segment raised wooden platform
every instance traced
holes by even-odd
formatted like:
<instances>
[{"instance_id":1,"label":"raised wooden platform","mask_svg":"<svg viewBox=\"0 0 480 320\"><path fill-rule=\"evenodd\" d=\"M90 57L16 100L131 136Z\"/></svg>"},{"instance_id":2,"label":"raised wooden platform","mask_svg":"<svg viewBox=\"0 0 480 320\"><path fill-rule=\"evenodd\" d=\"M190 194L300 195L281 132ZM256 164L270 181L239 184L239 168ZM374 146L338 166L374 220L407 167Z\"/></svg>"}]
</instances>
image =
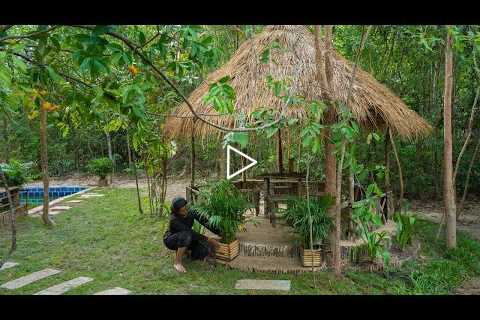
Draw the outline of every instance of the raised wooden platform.
<instances>
[{"instance_id":1,"label":"raised wooden platform","mask_svg":"<svg viewBox=\"0 0 480 320\"><path fill-rule=\"evenodd\" d=\"M290 273L296 274L306 272L316 272L325 271L331 258L328 253L323 253L322 265L318 267L304 267L301 262L300 249L299 243L297 237L292 228L288 226L283 222L281 217L278 219L276 227L272 227L268 218L262 215L257 217L252 213L247 215L246 231L236 233L239 244L239 255L232 261L228 262L217 259L217 262L234 269L253 272ZM365 243L361 240L355 241L341 241L341 249L343 265L347 265L355 261L358 253L356 249ZM385 231L391 235L395 232L395 224L390 222L376 231ZM210 236L214 236L206 230L206 234Z\"/></svg>"}]
</instances>

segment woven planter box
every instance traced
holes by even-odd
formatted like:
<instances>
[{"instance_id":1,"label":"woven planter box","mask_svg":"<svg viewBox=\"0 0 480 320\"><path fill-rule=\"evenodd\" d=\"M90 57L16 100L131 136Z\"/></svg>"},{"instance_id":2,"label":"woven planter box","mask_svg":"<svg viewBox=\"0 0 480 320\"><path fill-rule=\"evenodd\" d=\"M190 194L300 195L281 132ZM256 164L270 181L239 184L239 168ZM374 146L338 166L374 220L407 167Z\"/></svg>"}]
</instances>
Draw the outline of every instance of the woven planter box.
<instances>
[{"instance_id":1,"label":"woven planter box","mask_svg":"<svg viewBox=\"0 0 480 320\"><path fill-rule=\"evenodd\" d=\"M228 244L225 244L220 242L218 247L216 250L216 258L226 261L231 261L236 258L239 254L239 242L238 240L234 240L234 241Z\"/></svg>"},{"instance_id":2,"label":"woven planter box","mask_svg":"<svg viewBox=\"0 0 480 320\"><path fill-rule=\"evenodd\" d=\"M317 267L321 266L322 260L322 253L320 249L316 249L312 250L301 247L301 256L302 265L305 267Z\"/></svg>"}]
</instances>

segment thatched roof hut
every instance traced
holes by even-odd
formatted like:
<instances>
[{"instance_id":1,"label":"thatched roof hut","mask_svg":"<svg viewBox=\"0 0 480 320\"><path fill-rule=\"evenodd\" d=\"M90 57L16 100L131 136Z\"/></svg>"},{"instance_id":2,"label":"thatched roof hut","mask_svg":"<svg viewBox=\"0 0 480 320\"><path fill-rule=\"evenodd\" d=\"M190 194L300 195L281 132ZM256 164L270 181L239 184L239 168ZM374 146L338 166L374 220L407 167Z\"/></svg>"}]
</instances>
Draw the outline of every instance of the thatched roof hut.
<instances>
[{"instance_id":1,"label":"thatched roof hut","mask_svg":"<svg viewBox=\"0 0 480 320\"><path fill-rule=\"evenodd\" d=\"M260 107L271 107L280 110L284 104L266 84L266 78L269 74L275 79L291 79L291 94L300 95L308 99L320 99L320 89L316 76L314 34L305 26L269 26L260 34L244 42L230 60L221 68L211 73L203 83L189 95L189 100L200 114L217 114L212 106L205 103L202 98L209 90L209 85L227 75L231 77L230 85L235 89L237 96L235 110L243 111L247 117L247 121L252 121L251 112ZM376 80L368 73L357 67L356 76L353 83L349 106L356 119L363 127L368 129L389 126L393 133L408 139L413 139L426 135L431 129L430 125L416 113L408 108L406 104L390 90ZM354 64L334 51L332 55L333 65L333 78L332 82L333 98L339 101L346 101ZM187 118L169 117L165 128L173 138L191 135L192 118ZM211 134L220 134L220 131L198 120L195 126L196 136L204 137ZM207 117L211 121L226 127L235 127L234 116ZM303 120L306 116L305 109L290 105L285 115ZM281 49L272 49L270 63L262 63L260 59L262 52L277 41ZM179 116L187 117L192 115L186 104L182 103L174 113Z\"/></svg>"}]
</instances>

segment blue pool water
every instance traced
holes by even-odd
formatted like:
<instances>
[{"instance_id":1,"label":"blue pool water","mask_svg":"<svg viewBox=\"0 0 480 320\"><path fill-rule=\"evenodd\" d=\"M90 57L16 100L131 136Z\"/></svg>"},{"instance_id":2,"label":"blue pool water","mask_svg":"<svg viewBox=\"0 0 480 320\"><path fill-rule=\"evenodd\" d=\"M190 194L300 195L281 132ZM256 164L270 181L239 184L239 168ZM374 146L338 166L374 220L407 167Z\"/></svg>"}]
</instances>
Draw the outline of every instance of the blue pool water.
<instances>
[{"instance_id":1,"label":"blue pool water","mask_svg":"<svg viewBox=\"0 0 480 320\"><path fill-rule=\"evenodd\" d=\"M43 187L25 187L20 192L20 203L23 204L27 203L30 207L44 204L43 203ZM85 187L73 186L69 186L65 187L64 186L60 187L49 187L49 200L51 201L55 199L76 193L86 189Z\"/></svg>"}]
</instances>

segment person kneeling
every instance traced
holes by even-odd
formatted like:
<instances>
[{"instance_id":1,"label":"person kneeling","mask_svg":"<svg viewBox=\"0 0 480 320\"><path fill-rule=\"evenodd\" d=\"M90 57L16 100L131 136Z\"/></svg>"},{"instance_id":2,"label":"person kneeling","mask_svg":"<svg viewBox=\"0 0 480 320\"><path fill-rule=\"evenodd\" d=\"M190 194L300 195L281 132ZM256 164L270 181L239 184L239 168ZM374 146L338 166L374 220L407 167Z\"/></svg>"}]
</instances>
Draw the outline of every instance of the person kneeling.
<instances>
[{"instance_id":1,"label":"person kneeling","mask_svg":"<svg viewBox=\"0 0 480 320\"><path fill-rule=\"evenodd\" d=\"M166 247L171 250L175 250L176 254L174 264L174 268L179 272L187 272L181 260L187 249L191 251L191 258L195 260L206 260L207 256L215 257L215 250L219 244L216 240L205 236L192 230L194 220L196 220L202 225L213 233L218 234L218 230L209 225L208 220L200 215L196 210L186 208L187 202L183 197L176 197L172 200L171 213L169 227L166 232L163 239Z\"/></svg>"}]
</instances>

